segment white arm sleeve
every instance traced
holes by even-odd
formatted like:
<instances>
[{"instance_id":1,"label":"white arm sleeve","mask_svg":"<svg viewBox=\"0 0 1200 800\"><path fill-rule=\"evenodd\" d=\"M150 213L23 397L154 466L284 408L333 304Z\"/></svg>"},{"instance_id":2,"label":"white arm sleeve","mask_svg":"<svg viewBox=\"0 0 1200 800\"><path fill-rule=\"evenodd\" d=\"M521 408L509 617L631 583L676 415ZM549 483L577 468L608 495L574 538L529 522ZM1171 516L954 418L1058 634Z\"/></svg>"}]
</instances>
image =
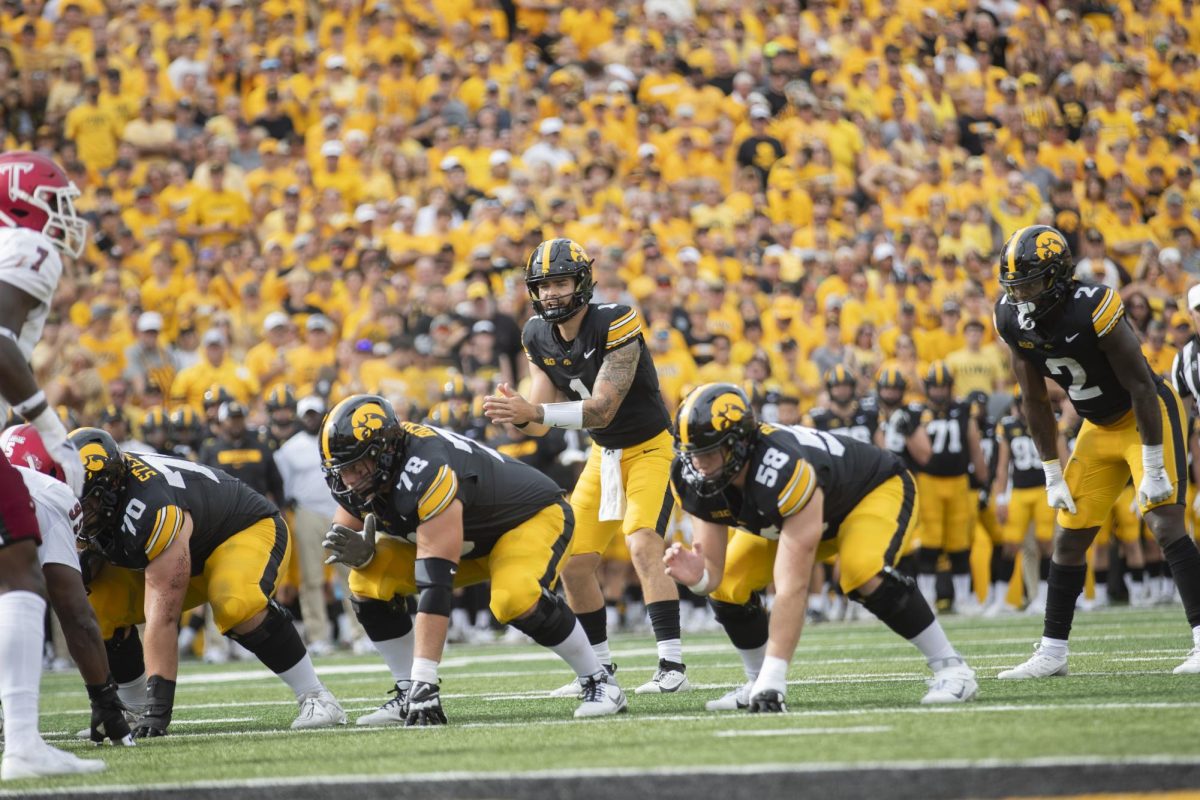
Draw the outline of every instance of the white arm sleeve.
<instances>
[{"instance_id":1,"label":"white arm sleeve","mask_svg":"<svg viewBox=\"0 0 1200 800\"><path fill-rule=\"evenodd\" d=\"M38 549L39 565L61 564L79 571L80 565L75 543L78 528L82 522L82 513L79 502L66 484L33 470L17 466L34 502L42 542Z\"/></svg>"}]
</instances>

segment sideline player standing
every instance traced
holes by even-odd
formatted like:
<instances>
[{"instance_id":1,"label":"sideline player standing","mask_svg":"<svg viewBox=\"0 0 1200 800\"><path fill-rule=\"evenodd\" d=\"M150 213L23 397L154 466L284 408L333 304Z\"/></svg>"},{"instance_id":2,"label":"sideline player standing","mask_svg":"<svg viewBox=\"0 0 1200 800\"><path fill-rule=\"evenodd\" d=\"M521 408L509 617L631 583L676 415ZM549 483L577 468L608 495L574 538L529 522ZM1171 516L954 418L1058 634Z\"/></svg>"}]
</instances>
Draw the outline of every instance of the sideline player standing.
<instances>
[{"instance_id":1,"label":"sideline player standing","mask_svg":"<svg viewBox=\"0 0 1200 800\"><path fill-rule=\"evenodd\" d=\"M62 423L48 403L28 364L34 347L39 341L63 267L60 253L78 258L86 244L87 224L75 214L73 202L81 193L54 162L34 152L14 152L0 155L0 396L38 430L51 457L62 467L68 485L78 497L83 485L83 467ZM36 553L40 538L34 506L19 472L0 455L0 699L6 715L5 746L0 776L4 780L59 774L99 772L106 767L102 761L84 760L46 744L38 732L38 702L43 646L46 589Z\"/></svg>"},{"instance_id":2,"label":"sideline player standing","mask_svg":"<svg viewBox=\"0 0 1200 800\"><path fill-rule=\"evenodd\" d=\"M1185 413L1177 392L1151 371L1115 290L1073 280L1075 265L1064 236L1051 226L1038 225L1018 229L1002 249L1000 282L1005 291L995 305L995 327L1012 352L1013 369L1020 385L1029 429L1043 462L1049 504L1059 510L1048 585L1043 636L1030 660L997 676L1005 680L1067 675L1068 640L1078 596L1084 588L1087 551L1130 476L1138 487L1137 501L1145 522L1162 548L1178 585L1196 646L1175 673L1200 673L1200 553L1185 529L1186 457ZM1065 470L1058 459L1057 426L1044 381L1047 376L1064 388L1084 422Z\"/></svg>"},{"instance_id":3,"label":"sideline player standing","mask_svg":"<svg viewBox=\"0 0 1200 800\"><path fill-rule=\"evenodd\" d=\"M681 649L678 590L663 568L664 537L674 503L668 486L672 449L669 414L663 401L653 361L644 344L638 312L622 304L590 304L593 291L592 260L576 242L560 238L541 242L526 263L525 281L537 315L526 324L522 339L531 367L532 387L528 401L501 383L497 395L485 397L484 411L494 424L512 423L531 436L544 436L551 428L586 429L594 440L589 458L570 498L577 522L570 557L562 573L566 596L603 665L613 665L607 639L605 604L597 574L604 553L615 534L624 533L642 588L658 648L659 667L652 679L635 690L637 694L678 692L689 689ZM554 692L558 697L576 694L580 687L574 682Z\"/></svg>"}]
</instances>

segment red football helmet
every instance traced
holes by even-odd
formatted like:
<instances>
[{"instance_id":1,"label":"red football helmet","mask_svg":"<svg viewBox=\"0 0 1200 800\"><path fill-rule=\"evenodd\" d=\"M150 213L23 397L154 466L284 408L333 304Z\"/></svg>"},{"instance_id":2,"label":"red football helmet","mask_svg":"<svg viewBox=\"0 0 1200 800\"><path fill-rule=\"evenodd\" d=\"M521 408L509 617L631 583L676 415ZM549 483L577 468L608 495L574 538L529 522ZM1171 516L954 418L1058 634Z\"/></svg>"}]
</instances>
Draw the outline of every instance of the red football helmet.
<instances>
[{"instance_id":1,"label":"red football helmet","mask_svg":"<svg viewBox=\"0 0 1200 800\"><path fill-rule=\"evenodd\" d=\"M59 464L55 462L48 452L38 431L32 424L21 424L5 429L0 435L0 449L11 463L17 466L24 466L52 477L65 482L65 475Z\"/></svg>"},{"instance_id":2,"label":"red football helmet","mask_svg":"<svg viewBox=\"0 0 1200 800\"><path fill-rule=\"evenodd\" d=\"M0 154L0 224L10 227L20 227L30 229L46 235L60 251L77 259L81 255L86 244L87 222L75 214L74 200L80 196L79 190L54 161L39 153L27 151L17 151Z\"/></svg>"}]
</instances>

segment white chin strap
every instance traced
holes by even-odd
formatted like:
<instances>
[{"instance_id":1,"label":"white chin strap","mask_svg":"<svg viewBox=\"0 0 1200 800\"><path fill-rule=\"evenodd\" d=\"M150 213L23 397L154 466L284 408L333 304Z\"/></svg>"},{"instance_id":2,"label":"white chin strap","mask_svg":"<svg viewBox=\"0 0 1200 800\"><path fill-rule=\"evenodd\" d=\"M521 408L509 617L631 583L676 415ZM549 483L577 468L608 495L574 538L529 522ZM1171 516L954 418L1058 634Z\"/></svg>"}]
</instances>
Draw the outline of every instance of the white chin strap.
<instances>
[{"instance_id":1,"label":"white chin strap","mask_svg":"<svg viewBox=\"0 0 1200 800\"><path fill-rule=\"evenodd\" d=\"M1034 329L1035 323L1031 316L1036 309L1036 305L1031 302L1019 302L1015 304L1018 312L1018 323L1021 330L1029 331Z\"/></svg>"}]
</instances>

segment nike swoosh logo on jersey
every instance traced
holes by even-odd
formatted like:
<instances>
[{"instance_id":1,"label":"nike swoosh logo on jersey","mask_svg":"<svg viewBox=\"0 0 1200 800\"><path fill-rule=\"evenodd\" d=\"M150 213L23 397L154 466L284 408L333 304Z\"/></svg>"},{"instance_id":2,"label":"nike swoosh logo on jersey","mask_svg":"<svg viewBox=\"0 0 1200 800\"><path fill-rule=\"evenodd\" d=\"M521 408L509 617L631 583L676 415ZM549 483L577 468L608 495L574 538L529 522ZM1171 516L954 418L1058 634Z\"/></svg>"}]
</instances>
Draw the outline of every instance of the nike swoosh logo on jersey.
<instances>
[{"instance_id":1,"label":"nike swoosh logo on jersey","mask_svg":"<svg viewBox=\"0 0 1200 800\"><path fill-rule=\"evenodd\" d=\"M584 358L590 358L592 354L593 354L597 351L594 347L593 349L584 352Z\"/></svg>"},{"instance_id":2,"label":"nike swoosh logo on jersey","mask_svg":"<svg viewBox=\"0 0 1200 800\"><path fill-rule=\"evenodd\" d=\"M1079 332L1070 336L1065 337L1065 341L1069 343L1079 336Z\"/></svg>"}]
</instances>

